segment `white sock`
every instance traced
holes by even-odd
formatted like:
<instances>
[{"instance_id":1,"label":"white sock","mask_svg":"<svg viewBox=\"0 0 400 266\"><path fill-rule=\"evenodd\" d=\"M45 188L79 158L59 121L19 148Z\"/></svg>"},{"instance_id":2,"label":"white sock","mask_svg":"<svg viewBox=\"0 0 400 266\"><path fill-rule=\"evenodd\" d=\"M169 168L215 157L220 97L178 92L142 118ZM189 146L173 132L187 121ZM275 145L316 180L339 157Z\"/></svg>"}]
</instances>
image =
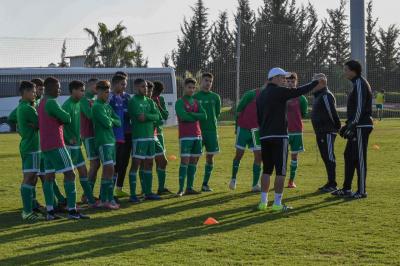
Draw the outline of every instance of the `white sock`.
<instances>
[{"instance_id":1,"label":"white sock","mask_svg":"<svg viewBox=\"0 0 400 266\"><path fill-rule=\"evenodd\" d=\"M274 198L274 203L275 205L279 205L279 207L282 203L282 197L283 193L275 193Z\"/></svg>"},{"instance_id":2,"label":"white sock","mask_svg":"<svg viewBox=\"0 0 400 266\"><path fill-rule=\"evenodd\" d=\"M261 192L261 202L266 204L268 200L268 193L266 192Z\"/></svg>"}]
</instances>

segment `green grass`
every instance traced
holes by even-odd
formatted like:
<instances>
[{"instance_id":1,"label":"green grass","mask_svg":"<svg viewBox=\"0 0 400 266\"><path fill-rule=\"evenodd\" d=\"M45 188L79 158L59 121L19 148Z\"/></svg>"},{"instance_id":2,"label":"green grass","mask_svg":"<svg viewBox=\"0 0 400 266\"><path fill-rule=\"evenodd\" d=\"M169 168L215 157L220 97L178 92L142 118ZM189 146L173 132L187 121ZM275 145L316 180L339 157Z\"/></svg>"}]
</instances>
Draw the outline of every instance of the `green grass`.
<instances>
[{"instance_id":1,"label":"green grass","mask_svg":"<svg viewBox=\"0 0 400 266\"><path fill-rule=\"evenodd\" d=\"M238 189L234 193L228 190L227 185L230 177L234 138L233 126L223 126L220 131L222 153L216 158L215 169L211 181L214 193L167 199L157 202L147 202L135 206L123 201L121 210L91 212L92 219L78 222L65 220L25 225L21 220L19 190L21 174L18 146L19 137L14 134L0 135L0 265L39 265L62 264L87 265L134 265L176 265L181 264L204 265L276 264L291 265L339 264L358 265L372 264L376 265L399 264L400 235L398 201L400 192L399 179L400 158L399 154L400 120L388 120L378 123L370 139L368 185L369 198L363 200L349 201L334 198L329 195L316 193L316 188L325 182L325 173L321 159L317 159L315 142L310 125L306 121L305 145L307 152L301 154L297 180L298 189L284 191L284 201L295 208L288 214L255 211L260 196L248 192L251 181L252 155L247 153L241 165L238 180ZM166 135L168 154L178 154L176 128L166 129ZM343 152L345 141L338 139L336 145L338 179L341 184L343 178ZM173 191L177 190L177 173L179 160L169 163L167 184ZM215 218L221 223L214 226L202 226L203 221L210 216ZM200 186L204 165L202 157L196 180L196 188ZM373 144L380 145L380 150L371 149ZM82 189L78 186L80 196ZM44 202L41 194L40 201Z\"/></svg>"}]
</instances>

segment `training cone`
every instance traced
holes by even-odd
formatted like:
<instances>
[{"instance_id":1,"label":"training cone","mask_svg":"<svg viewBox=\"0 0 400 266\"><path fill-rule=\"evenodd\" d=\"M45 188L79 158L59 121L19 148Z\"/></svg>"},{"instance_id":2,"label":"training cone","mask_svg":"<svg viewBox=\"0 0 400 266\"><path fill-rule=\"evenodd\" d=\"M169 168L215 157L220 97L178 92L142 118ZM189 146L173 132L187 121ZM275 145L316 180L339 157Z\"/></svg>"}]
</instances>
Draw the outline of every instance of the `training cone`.
<instances>
[{"instance_id":1,"label":"training cone","mask_svg":"<svg viewBox=\"0 0 400 266\"><path fill-rule=\"evenodd\" d=\"M220 223L215 219L211 217L210 217L206 219L203 224L206 225L212 225Z\"/></svg>"},{"instance_id":2,"label":"training cone","mask_svg":"<svg viewBox=\"0 0 400 266\"><path fill-rule=\"evenodd\" d=\"M169 155L168 158L168 160L173 161L177 159L178 158L174 155Z\"/></svg>"},{"instance_id":3,"label":"training cone","mask_svg":"<svg viewBox=\"0 0 400 266\"><path fill-rule=\"evenodd\" d=\"M380 148L380 146L376 144L375 144L371 147L375 150L379 150Z\"/></svg>"}]
</instances>

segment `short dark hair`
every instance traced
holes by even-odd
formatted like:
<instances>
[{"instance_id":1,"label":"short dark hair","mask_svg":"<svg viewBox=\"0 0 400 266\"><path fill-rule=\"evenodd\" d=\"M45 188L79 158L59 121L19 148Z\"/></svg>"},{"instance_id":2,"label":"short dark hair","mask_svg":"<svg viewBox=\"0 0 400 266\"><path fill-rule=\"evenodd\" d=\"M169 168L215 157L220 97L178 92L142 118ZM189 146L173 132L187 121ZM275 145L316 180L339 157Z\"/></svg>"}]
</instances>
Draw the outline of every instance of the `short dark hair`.
<instances>
[{"instance_id":1,"label":"short dark hair","mask_svg":"<svg viewBox=\"0 0 400 266\"><path fill-rule=\"evenodd\" d=\"M55 84L59 83L59 80L57 78L50 76L52 77L48 77L44 80L44 84L45 88L51 87L57 85Z\"/></svg>"},{"instance_id":2,"label":"short dark hair","mask_svg":"<svg viewBox=\"0 0 400 266\"><path fill-rule=\"evenodd\" d=\"M355 60L350 60L345 63L345 64L350 70L355 72L358 75L356 76L360 76L362 72L362 67L359 61Z\"/></svg>"},{"instance_id":3,"label":"short dark hair","mask_svg":"<svg viewBox=\"0 0 400 266\"><path fill-rule=\"evenodd\" d=\"M74 80L70 82L69 85L69 92L72 93L72 91L83 87L86 85L81 81L77 80Z\"/></svg>"},{"instance_id":4,"label":"short dark hair","mask_svg":"<svg viewBox=\"0 0 400 266\"><path fill-rule=\"evenodd\" d=\"M134 80L134 86L136 86L143 83L147 83L146 82L143 78L138 78Z\"/></svg>"},{"instance_id":5,"label":"short dark hair","mask_svg":"<svg viewBox=\"0 0 400 266\"><path fill-rule=\"evenodd\" d=\"M119 71L115 72L115 75L120 75L126 77L124 78L128 78L128 74L126 72L122 71Z\"/></svg>"},{"instance_id":6,"label":"short dark hair","mask_svg":"<svg viewBox=\"0 0 400 266\"><path fill-rule=\"evenodd\" d=\"M119 82L127 79L126 76L119 74L115 74L112 78L111 82L113 86L114 85L117 84Z\"/></svg>"},{"instance_id":7,"label":"short dark hair","mask_svg":"<svg viewBox=\"0 0 400 266\"><path fill-rule=\"evenodd\" d=\"M35 84L37 87L40 86L44 86L44 82L43 79L39 78L35 78L30 81Z\"/></svg>"},{"instance_id":8,"label":"short dark hair","mask_svg":"<svg viewBox=\"0 0 400 266\"><path fill-rule=\"evenodd\" d=\"M154 87L154 83L152 81L146 80L146 83L148 88L153 89Z\"/></svg>"},{"instance_id":9,"label":"short dark hair","mask_svg":"<svg viewBox=\"0 0 400 266\"><path fill-rule=\"evenodd\" d=\"M161 95L161 94L164 90L165 89L164 84L160 81L154 81L154 83L153 94L157 96Z\"/></svg>"},{"instance_id":10,"label":"short dark hair","mask_svg":"<svg viewBox=\"0 0 400 266\"><path fill-rule=\"evenodd\" d=\"M96 85L96 89L102 91L103 91L107 90L111 88L111 85L109 81L107 80L101 80L97 82Z\"/></svg>"},{"instance_id":11,"label":"short dark hair","mask_svg":"<svg viewBox=\"0 0 400 266\"><path fill-rule=\"evenodd\" d=\"M298 76L296 72L290 72L290 75L286 78L289 79L293 79L298 80Z\"/></svg>"},{"instance_id":12,"label":"short dark hair","mask_svg":"<svg viewBox=\"0 0 400 266\"><path fill-rule=\"evenodd\" d=\"M185 86L189 84L192 84L196 85L197 83L197 81L195 79L191 78L187 78L184 80L184 84Z\"/></svg>"},{"instance_id":13,"label":"short dark hair","mask_svg":"<svg viewBox=\"0 0 400 266\"><path fill-rule=\"evenodd\" d=\"M34 89L36 85L33 82L29 81L21 81L19 88L19 91L22 96L25 91L30 91Z\"/></svg>"},{"instance_id":14,"label":"short dark hair","mask_svg":"<svg viewBox=\"0 0 400 266\"><path fill-rule=\"evenodd\" d=\"M99 81L98 78L91 78L86 82L89 83L97 83Z\"/></svg>"},{"instance_id":15,"label":"short dark hair","mask_svg":"<svg viewBox=\"0 0 400 266\"><path fill-rule=\"evenodd\" d=\"M212 73L209 72L205 72L203 73L201 78L203 79L204 78L209 78L214 79L214 77Z\"/></svg>"}]
</instances>

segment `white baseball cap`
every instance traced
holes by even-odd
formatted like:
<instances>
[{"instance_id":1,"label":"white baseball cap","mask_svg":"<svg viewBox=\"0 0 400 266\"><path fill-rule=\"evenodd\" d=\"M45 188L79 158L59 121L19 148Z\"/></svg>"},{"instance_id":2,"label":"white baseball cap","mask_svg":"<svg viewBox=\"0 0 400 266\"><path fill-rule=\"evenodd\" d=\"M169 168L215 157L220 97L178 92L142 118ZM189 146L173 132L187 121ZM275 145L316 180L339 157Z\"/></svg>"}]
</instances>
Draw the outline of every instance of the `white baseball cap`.
<instances>
[{"instance_id":1,"label":"white baseball cap","mask_svg":"<svg viewBox=\"0 0 400 266\"><path fill-rule=\"evenodd\" d=\"M268 79L270 79L276 76L277 76L281 75L287 77L288 75L289 77L291 73L289 72L287 72L281 68L273 68L269 71L268 75Z\"/></svg>"}]
</instances>

